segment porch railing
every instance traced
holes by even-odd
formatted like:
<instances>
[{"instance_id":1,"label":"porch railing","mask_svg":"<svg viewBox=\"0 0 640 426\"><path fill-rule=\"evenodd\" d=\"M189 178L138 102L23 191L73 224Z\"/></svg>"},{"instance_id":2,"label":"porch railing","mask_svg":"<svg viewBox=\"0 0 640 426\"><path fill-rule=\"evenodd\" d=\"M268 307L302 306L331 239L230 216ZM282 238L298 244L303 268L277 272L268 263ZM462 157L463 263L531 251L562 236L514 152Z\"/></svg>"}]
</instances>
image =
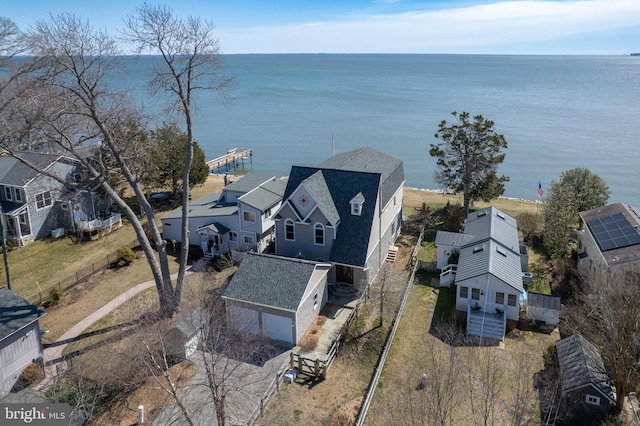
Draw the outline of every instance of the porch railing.
<instances>
[{"instance_id":1,"label":"porch railing","mask_svg":"<svg viewBox=\"0 0 640 426\"><path fill-rule=\"evenodd\" d=\"M85 221L81 220L76 222L76 227L81 231L88 231L101 230L106 229L112 226L121 222L121 213L112 213L111 217L103 220L97 219L90 221Z\"/></svg>"}]
</instances>

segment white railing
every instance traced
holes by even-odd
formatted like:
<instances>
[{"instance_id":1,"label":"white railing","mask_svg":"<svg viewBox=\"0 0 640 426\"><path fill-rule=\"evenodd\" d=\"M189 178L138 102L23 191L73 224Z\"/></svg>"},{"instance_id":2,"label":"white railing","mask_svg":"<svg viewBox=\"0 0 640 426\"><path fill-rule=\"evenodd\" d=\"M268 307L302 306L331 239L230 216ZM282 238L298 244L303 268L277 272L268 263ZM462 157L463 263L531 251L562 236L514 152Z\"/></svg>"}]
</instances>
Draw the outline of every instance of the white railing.
<instances>
[{"instance_id":1,"label":"white railing","mask_svg":"<svg viewBox=\"0 0 640 426\"><path fill-rule=\"evenodd\" d=\"M76 226L79 230L84 231L89 231L105 229L120 222L121 220L121 213L112 213L111 217L104 220L96 219L91 221L81 220L76 222Z\"/></svg>"},{"instance_id":2,"label":"white railing","mask_svg":"<svg viewBox=\"0 0 640 426\"><path fill-rule=\"evenodd\" d=\"M450 264L443 268L440 274L440 286L448 287L455 279L456 274L457 270L457 264Z\"/></svg>"}]
</instances>

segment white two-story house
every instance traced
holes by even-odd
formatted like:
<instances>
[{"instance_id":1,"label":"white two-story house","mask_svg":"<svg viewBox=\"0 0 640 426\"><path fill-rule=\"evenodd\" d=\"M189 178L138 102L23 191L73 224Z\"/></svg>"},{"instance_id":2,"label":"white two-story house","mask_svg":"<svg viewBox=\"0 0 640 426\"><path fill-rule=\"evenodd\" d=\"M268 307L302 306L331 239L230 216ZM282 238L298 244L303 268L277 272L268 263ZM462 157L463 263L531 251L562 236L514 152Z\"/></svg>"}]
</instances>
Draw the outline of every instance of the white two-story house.
<instances>
[{"instance_id":1,"label":"white two-story house","mask_svg":"<svg viewBox=\"0 0 640 426\"><path fill-rule=\"evenodd\" d=\"M436 238L439 256L442 249L446 253L455 250L459 253L457 269L452 275L456 285L456 310L466 316L467 324L467 334L477 336L503 340L509 323L514 324L519 320L520 302L526 295L522 276L527 270L527 251L519 242L516 219L494 207L489 207L469 214L465 220L462 234L439 231ZM459 246L453 246L452 242L459 242Z\"/></svg>"},{"instance_id":2,"label":"white two-story house","mask_svg":"<svg viewBox=\"0 0 640 426\"><path fill-rule=\"evenodd\" d=\"M273 215L280 205L287 182L266 175L248 174L224 187L221 191L209 194L189 204L189 244L201 247L206 258L218 257L228 251L263 251L273 240L274 224ZM163 238L171 242L181 243L182 208L178 208L162 218Z\"/></svg>"}]
</instances>

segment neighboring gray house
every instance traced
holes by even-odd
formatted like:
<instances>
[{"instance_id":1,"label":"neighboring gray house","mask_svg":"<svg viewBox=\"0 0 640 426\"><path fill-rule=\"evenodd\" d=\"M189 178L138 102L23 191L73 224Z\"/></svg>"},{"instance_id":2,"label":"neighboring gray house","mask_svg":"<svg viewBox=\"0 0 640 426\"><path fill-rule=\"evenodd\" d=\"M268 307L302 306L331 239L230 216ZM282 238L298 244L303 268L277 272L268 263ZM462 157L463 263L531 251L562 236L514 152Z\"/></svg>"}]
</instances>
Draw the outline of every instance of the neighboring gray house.
<instances>
[{"instance_id":1,"label":"neighboring gray house","mask_svg":"<svg viewBox=\"0 0 640 426\"><path fill-rule=\"evenodd\" d=\"M596 347L581 335L575 334L558 341L556 345L560 372L561 394L568 404L573 407L573 422L584 425L589 424L597 424L608 415L610 410L615 403L615 397L600 354Z\"/></svg>"},{"instance_id":2,"label":"neighboring gray house","mask_svg":"<svg viewBox=\"0 0 640 426\"><path fill-rule=\"evenodd\" d=\"M330 157L317 167L292 166L282 204L275 216L276 251L278 255L331 263L333 267L329 275L329 281L360 285L369 285L377 273L400 232L402 224L403 189L405 180L402 161L372 149L367 147Z\"/></svg>"},{"instance_id":3,"label":"neighboring gray house","mask_svg":"<svg viewBox=\"0 0 640 426\"><path fill-rule=\"evenodd\" d=\"M33 362L43 357L43 349L38 321L45 313L8 289L3 286L0 290L0 396L9 392L17 381L23 370Z\"/></svg>"},{"instance_id":4,"label":"neighboring gray house","mask_svg":"<svg viewBox=\"0 0 640 426\"><path fill-rule=\"evenodd\" d=\"M591 271L604 266L612 268L617 268L635 264L640 262L640 219L638 210L626 204L616 203L587 211L580 212L581 226L577 233L577 251L579 260L578 265L581 271Z\"/></svg>"},{"instance_id":5,"label":"neighboring gray house","mask_svg":"<svg viewBox=\"0 0 640 426\"><path fill-rule=\"evenodd\" d=\"M243 251L263 251L274 238L273 233L274 226L273 215L280 205L287 182L266 175L248 174L224 187L221 191L209 194L189 204L189 244L201 247L206 258L219 257L228 250ZM181 243L182 208L178 208L162 218L163 238L168 241Z\"/></svg>"},{"instance_id":6,"label":"neighboring gray house","mask_svg":"<svg viewBox=\"0 0 640 426\"><path fill-rule=\"evenodd\" d=\"M250 252L245 255L222 297L225 301L227 316L230 324L235 328L262 335L294 346L312 324L327 300L327 274L332 265L298 259Z\"/></svg>"},{"instance_id":7,"label":"neighboring gray house","mask_svg":"<svg viewBox=\"0 0 640 426\"><path fill-rule=\"evenodd\" d=\"M515 324L519 320L520 300L525 294L522 272L526 270L526 261L522 259L522 251L519 239L516 220L500 210L492 206L485 209L470 213L465 220L463 233L472 237L453 237L448 233L436 237L437 241L446 242L446 250L459 250L459 258L456 270L449 273L456 282L456 310L466 314L467 334L503 340L508 324ZM455 247L450 243L454 241L460 242L461 246Z\"/></svg>"},{"instance_id":8,"label":"neighboring gray house","mask_svg":"<svg viewBox=\"0 0 640 426\"><path fill-rule=\"evenodd\" d=\"M110 213L110 201L91 192L78 190L75 185L82 182L82 169L78 162L63 156L29 152L14 152L14 156L0 155L0 201L8 230L8 239L19 246L41 238L62 236L67 232L87 232L93 234L98 231L121 224L120 214ZM27 164L45 172L39 172Z\"/></svg>"}]
</instances>

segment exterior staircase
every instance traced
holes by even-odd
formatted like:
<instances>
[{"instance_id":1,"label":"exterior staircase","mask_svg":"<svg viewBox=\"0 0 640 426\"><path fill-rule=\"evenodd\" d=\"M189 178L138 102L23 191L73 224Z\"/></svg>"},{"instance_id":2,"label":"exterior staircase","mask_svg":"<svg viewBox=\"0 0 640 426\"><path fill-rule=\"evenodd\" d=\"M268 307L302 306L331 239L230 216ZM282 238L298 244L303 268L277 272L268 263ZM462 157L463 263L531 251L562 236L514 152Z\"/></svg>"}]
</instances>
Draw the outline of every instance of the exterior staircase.
<instances>
[{"instance_id":1,"label":"exterior staircase","mask_svg":"<svg viewBox=\"0 0 640 426\"><path fill-rule=\"evenodd\" d=\"M499 315L494 312L474 312L469 309L467 317L467 335L480 336L484 338L489 338L503 341L504 339L506 323L506 314L504 313Z\"/></svg>"},{"instance_id":2,"label":"exterior staircase","mask_svg":"<svg viewBox=\"0 0 640 426\"><path fill-rule=\"evenodd\" d=\"M390 262L391 263L395 262L397 255L398 251L398 247L396 246L391 246L388 251L388 253L386 257L386 262Z\"/></svg>"}]
</instances>

